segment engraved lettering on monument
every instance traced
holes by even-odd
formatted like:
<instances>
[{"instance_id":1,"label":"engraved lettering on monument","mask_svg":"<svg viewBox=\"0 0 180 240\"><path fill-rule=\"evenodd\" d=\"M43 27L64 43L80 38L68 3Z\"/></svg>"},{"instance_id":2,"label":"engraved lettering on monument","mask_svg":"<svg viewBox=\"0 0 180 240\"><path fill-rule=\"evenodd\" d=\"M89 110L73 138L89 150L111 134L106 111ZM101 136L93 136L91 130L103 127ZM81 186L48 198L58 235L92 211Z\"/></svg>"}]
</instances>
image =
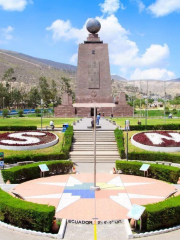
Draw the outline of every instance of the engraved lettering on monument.
<instances>
[{"instance_id":1,"label":"engraved lettering on monument","mask_svg":"<svg viewBox=\"0 0 180 240\"><path fill-rule=\"evenodd\" d=\"M89 63L88 74L88 83L89 89L99 89L100 87L100 73L99 64L100 66L99 61L93 61Z\"/></svg>"},{"instance_id":2,"label":"engraved lettering on monument","mask_svg":"<svg viewBox=\"0 0 180 240\"><path fill-rule=\"evenodd\" d=\"M96 99L97 93L96 91L92 91L91 94L91 95L94 99L95 97Z\"/></svg>"}]
</instances>

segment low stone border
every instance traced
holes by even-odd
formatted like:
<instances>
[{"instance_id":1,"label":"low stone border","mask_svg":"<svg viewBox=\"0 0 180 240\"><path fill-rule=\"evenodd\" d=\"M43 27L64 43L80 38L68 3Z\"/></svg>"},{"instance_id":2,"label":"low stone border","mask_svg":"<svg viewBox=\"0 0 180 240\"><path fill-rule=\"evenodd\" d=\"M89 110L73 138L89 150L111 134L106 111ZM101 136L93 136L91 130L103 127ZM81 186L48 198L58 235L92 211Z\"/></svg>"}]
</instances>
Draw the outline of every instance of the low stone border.
<instances>
[{"instance_id":1,"label":"low stone border","mask_svg":"<svg viewBox=\"0 0 180 240\"><path fill-rule=\"evenodd\" d=\"M131 144L141 149L149 151L158 152L178 152L180 151L180 147L159 147L147 145L142 144L134 140L133 137L138 134L140 133L138 133L134 134L131 138Z\"/></svg>"},{"instance_id":2,"label":"low stone border","mask_svg":"<svg viewBox=\"0 0 180 240\"><path fill-rule=\"evenodd\" d=\"M128 219L125 219L124 221L126 233L127 233L127 237L128 239L139 238L151 236L156 235L163 234L165 233L174 231L180 229L180 225L166 229L153 231L143 233L135 234L132 233L130 225Z\"/></svg>"},{"instance_id":3,"label":"low stone border","mask_svg":"<svg viewBox=\"0 0 180 240\"><path fill-rule=\"evenodd\" d=\"M56 139L50 142L43 144L28 146L12 146L4 145L0 145L0 149L15 150L20 150L18 151L25 150L34 150L46 148L50 147L58 143L59 139L59 138L56 134L52 133L53 134L56 136Z\"/></svg>"},{"instance_id":4,"label":"low stone border","mask_svg":"<svg viewBox=\"0 0 180 240\"><path fill-rule=\"evenodd\" d=\"M59 230L58 234L54 234L42 232L31 230L24 229L13 226L0 221L0 226L4 227L13 231L19 232L21 233L33 235L37 236L46 237L57 239L62 239L64 236L65 231L66 227L66 223L67 223L66 219L62 219L61 225Z\"/></svg>"}]
</instances>

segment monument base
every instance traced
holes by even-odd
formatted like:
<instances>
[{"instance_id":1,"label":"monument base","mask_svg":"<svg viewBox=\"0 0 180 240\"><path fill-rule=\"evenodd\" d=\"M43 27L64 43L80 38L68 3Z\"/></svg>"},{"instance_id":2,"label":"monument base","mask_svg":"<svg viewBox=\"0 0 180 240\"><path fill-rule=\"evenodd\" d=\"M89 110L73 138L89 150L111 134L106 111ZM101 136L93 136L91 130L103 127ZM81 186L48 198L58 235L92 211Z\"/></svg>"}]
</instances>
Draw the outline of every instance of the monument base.
<instances>
[{"instance_id":1,"label":"monument base","mask_svg":"<svg viewBox=\"0 0 180 240\"><path fill-rule=\"evenodd\" d=\"M70 118L74 118L75 116L75 108L71 105L59 105L59 106L54 108L54 111L55 117L60 117L65 118L69 117Z\"/></svg>"},{"instance_id":2,"label":"monument base","mask_svg":"<svg viewBox=\"0 0 180 240\"><path fill-rule=\"evenodd\" d=\"M98 186L92 186L91 185L90 190L95 191L99 191L100 189L100 187Z\"/></svg>"}]
</instances>

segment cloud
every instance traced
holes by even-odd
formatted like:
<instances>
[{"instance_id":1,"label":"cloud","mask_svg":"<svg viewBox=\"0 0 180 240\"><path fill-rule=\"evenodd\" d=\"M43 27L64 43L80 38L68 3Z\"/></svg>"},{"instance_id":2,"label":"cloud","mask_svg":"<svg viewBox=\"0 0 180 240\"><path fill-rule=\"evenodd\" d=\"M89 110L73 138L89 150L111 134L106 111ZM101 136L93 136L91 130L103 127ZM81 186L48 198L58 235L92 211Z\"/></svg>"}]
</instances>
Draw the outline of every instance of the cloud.
<instances>
[{"instance_id":1,"label":"cloud","mask_svg":"<svg viewBox=\"0 0 180 240\"><path fill-rule=\"evenodd\" d=\"M82 29L73 28L69 20L65 21L59 19L55 21L54 21L51 26L46 28L47 31L51 31L52 32L52 36L54 41L64 40L65 41L69 40L74 39L76 40L76 44L77 44L83 41L87 37L86 22ZM87 22L89 20L88 18Z\"/></svg>"},{"instance_id":2,"label":"cloud","mask_svg":"<svg viewBox=\"0 0 180 240\"><path fill-rule=\"evenodd\" d=\"M1 28L0 31L0 44L6 44L8 41L13 39L13 37L12 33L14 30L14 28L10 26L6 27L8 28Z\"/></svg>"},{"instance_id":3,"label":"cloud","mask_svg":"<svg viewBox=\"0 0 180 240\"><path fill-rule=\"evenodd\" d=\"M145 8L145 6L143 2L139 0L130 0L133 2L137 4L139 11L140 14Z\"/></svg>"},{"instance_id":4,"label":"cloud","mask_svg":"<svg viewBox=\"0 0 180 240\"><path fill-rule=\"evenodd\" d=\"M101 30L99 33L100 38L105 42L103 43L108 43L110 60L110 64L117 66L124 77L128 78L129 72L136 71L135 69L143 69L142 72L146 71L145 68L154 69L162 69L158 71L159 73L165 70L168 74L172 73L165 69L168 65L168 59L170 55L170 51L168 46L165 42L163 45L157 44L151 44L141 55L139 49L136 43L130 39L130 31L124 28L119 22L118 18L113 14L105 16L97 17L95 18L100 21L101 25ZM73 40L77 44L82 43L87 38L88 34L86 28L86 24L89 19L85 23L82 28L74 28L69 20L63 21L65 20L58 19L51 24L50 26L45 29L50 32L54 41L66 41ZM75 64L77 60L77 53L72 55L70 62ZM160 78L166 76L164 71Z\"/></svg>"},{"instance_id":5,"label":"cloud","mask_svg":"<svg viewBox=\"0 0 180 240\"><path fill-rule=\"evenodd\" d=\"M77 63L78 54L76 53L74 54L73 54L70 60L70 63L74 64L78 64Z\"/></svg>"},{"instance_id":6,"label":"cloud","mask_svg":"<svg viewBox=\"0 0 180 240\"><path fill-rule=\"evenodd\" d=\"M101 7L101 11L105 14L105 13L110 14L112 14L116 12L119 8L123 10L125 9L124 5L122 4L120 0L105 0L105 2L101 4L98 5Z\"/></svg>"},{"instance_id":7,"label":"cloud","mask_svg":"<svg viewBox=\"0 0 180 240\"><path fill-rule=\"evenodd\" d=\"M153 14L157 17L161 17L169 14L175 11L176 11L180 10L180 0L156 0L156 2L150 5L147 9Z\"/></svg>"},{"instance_id":8,"label":"cloud","mask_svg":"<svg viewBox=\"0 0 180 240\"><path fill-rule=\"evenodd\" d=\"M27 4L31 3L31 4L33 3L32 0L0 0L0 6L3 10L10 11L23 11L25 8Z\"/></svg>"},{"instance_id":9,"label":"cloud","mask_svg":"<svg viewBox=\"0 0 180 240\"><path fill-rule=\"evenodd\" d=\"M137 69L131 74L130 79L136 80L139 79L152 79L163 80L167 80L172 79L176 77L174 73L165 69L156 68L152 68L152 69L143 70Z\"/></svg>"}]
</instances>

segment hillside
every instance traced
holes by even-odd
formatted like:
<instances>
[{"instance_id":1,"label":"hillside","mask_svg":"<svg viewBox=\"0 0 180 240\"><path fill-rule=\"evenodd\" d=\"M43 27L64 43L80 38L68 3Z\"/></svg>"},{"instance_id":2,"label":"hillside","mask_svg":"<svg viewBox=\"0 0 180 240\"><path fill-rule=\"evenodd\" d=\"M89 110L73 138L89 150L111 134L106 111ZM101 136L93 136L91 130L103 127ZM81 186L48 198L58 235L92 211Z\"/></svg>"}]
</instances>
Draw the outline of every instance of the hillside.
<instances>
[{"instance_id":1,"label":"hillside","mask_svg":"<svg viewBox=\"0 0 180 240\"><path fill-rule=\"evenodd\" d=\"M6 70L10 68L13 68L15 73L14 73L13 77L15 77L16 81L11 85L16 88L21 88L25 91L29 90L32 86L36 86L38 83L40 76L44 76L48 78L48 79L50 83L52 78L53 79L57 82L58 89L60 89L61 83L61 77L66 77L72 79L73 89L74 87L75 73L77 73L73 70L69 70L72 69L76 69L76 67L69 65L63 64L56 65L59 67L53 67L57 63L50 61L36 58L22 54L10 51L0 50L0 78L1 80ZM64 66L64 69L59 68ZM48 64L44 63L49 63L49 66Z\"/></svg>"},{"instance_id":2,"label":"hillside","mask_svg":"<svg viewBox=\"0 0 180 240\"><path fill-rule=\"evenodd\" d=\"M66 77L71 79L71 84L73 89L75 88L75 84L76 74L77 67L72 65L61 63L56 62L44 59L37 58L20 53L4 50L0 50L0 78L1 80L6 70L10 68L13 68L15 72L14 76L16 80L12 85L13 87L23 89L21 90L27 91L33 86L37 86L40 76L46 76L51 84L51 79L54 79L56 82L60 94L62 83L61 77ZM138 96L140 92L146 95L147 91L147 80L128 80L117 75L111 75L112 81L112 87L113 95L117 95L117 93L121 91L125 92L130 95L136 95ZM153 80L148 80L148 92L152 94L158 95L163 98L164 94L164 82L165 82L166 92L167 95L171 95L173 97L177 94L179 94L180 84L180 79L176 79L165 81Z\"/></svg>"}]
</instances>

